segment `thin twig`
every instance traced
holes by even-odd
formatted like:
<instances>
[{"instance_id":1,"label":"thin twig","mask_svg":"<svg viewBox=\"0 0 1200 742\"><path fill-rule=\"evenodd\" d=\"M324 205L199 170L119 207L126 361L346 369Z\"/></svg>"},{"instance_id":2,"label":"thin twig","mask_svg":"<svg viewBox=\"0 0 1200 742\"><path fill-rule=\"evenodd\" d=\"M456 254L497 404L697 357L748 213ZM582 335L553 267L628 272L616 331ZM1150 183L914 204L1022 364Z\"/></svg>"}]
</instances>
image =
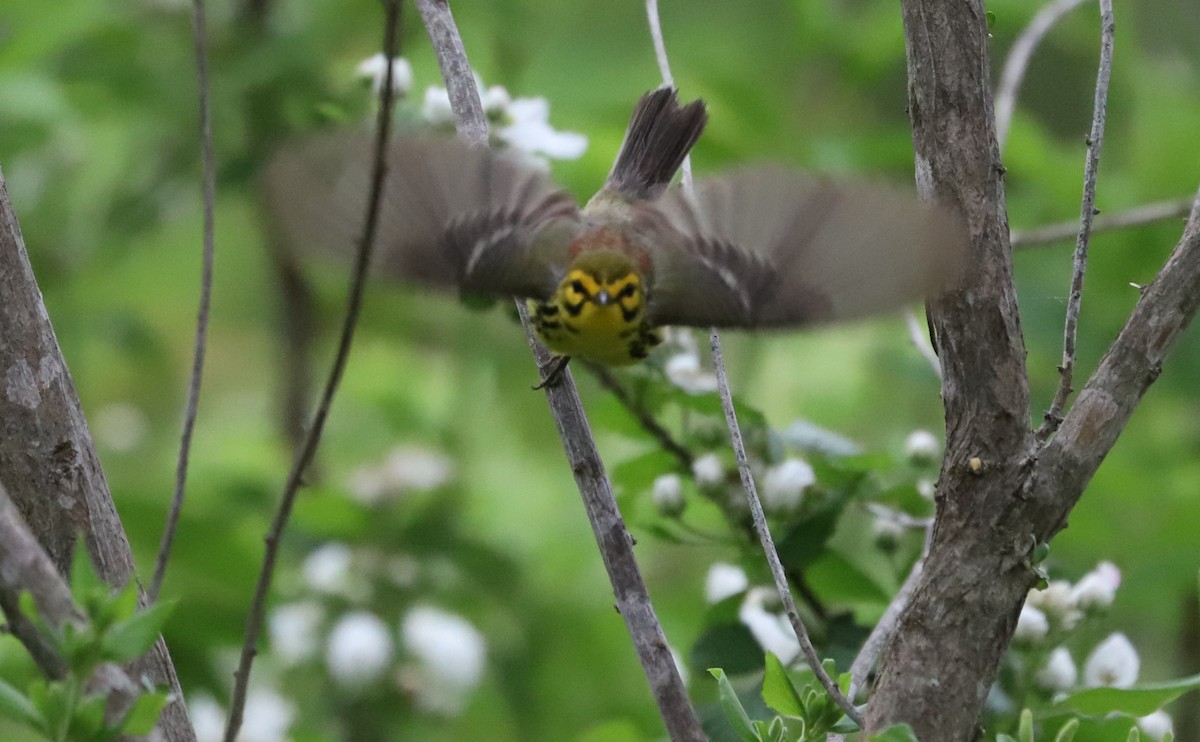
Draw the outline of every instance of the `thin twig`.
<instances>
[{"instance_id":1,"label":"thin twig","mask_svg":"<svg viewBox=\"0 0 1200 742\"><path fill-rule=\"evenodd\" d=\"M1116 213L1097 215L1091 229L1092 234L1141 226L1160 221L1186 218L1192 206L1191 198L1177 200L1163 201L1147 204ZM1077 236L1079 231L1078 219L1026 230L1014 231L1011 235L1011 243L1014 249L1022 249L1048 245Z\"/></svg>"},{"instance_id":2,"label":"thin twig","mask_svg":"<svg viewBox=\"0 0 1200 742\"><path fill-rule=\"evenodd\" d=\"M363 235L357 254L348 297L346 314L335 359L307 436L297 453L287 479L276 515L266 536L263 562L249 615L238 669L235 673L235 684L224 742L234 742L241 727L251 667L257 651L257 643L264 619L266 601L278 556L278 548L306 470L319 443L332 402L343 375L363 302L364 289L379 218L382 191L386 173L385 152L390 134L393 92L393 65L388 64L381 90L373 153L372 179ZM386 0L383 48L386 60L393 60L398 53L399 0Z\"/></svg>"},{"instance_id":3,"label":"thin twig","mask_svg":"<svg viewBox=\"0 0 1200 742\"><path fill-rule=\"evenodd\" d=\"M557 383L545 385L545 393L616 597L616 606L627 627L667 731L672 741L697 742L707 739L693 709L652 604L633 551L633 541L624 524L588 424L569 369L564 369ZM466 53L446 0L417 0L417 5L431 37L450 95L458 132L467 141L480 145L487 141L486 123ZM517 309L539 368L545 367L551 358L549 352L536 340L523 301L516 301Z\"/></svg>"},{"instance_id":4,"label":"thin twig","mask_svg":"<svg viewBox=\"0 0 1200 742\"><path fill-rule=\"evenodd\" d=\"M929 331L928 326L921 323L912 309L906 309L905 314L906 325L908 329L911 343L921 356L928 362L936 376L940 379L942 375L941 363L929 340Z\"/></svg>"},{"instance_id":5,"label":"thin twig","mask_svg":"<svg viewBox=\"0 0 1200 742\"><path fill-rule=\"evenodd\" d=\"M1088 0L1056 0L1039 11L1013 44L1005 64L995 98L994 104L997 140L1000 150L1003 151L1010 128L1018 92L1034 51L1051 28L1065 15Z\"/></svg>"},{"instance_id":6,"label":"thin twig","mask_svg":"<svg viewBox=\"0 0 1200 742\"><path fill-rule=\"evenodd\" d=\"M1112 64L1114 21L1111 0L1100 0L1100 9L1102 29L1100 59L1094 99L1094 111L1086 158L1080 224L1074 256L1072 277L1065 322L1063 360L1060 369L1060 383L1050 408L1044 415L1044 422L1037 432L1038 439L1044 442L1061 425L1063 408L1072 389L1076 351L1077 329L1092 226L1096 214L1095 205L1096 182L1105 126L1108 90Z\"/></svg>"},{"instance_id":7,"label":"thin twig","mask_svg":"<svg viewBox=\"0 0 1200 742\"><path fill-rule=\"evenodd\" d=\"M641 404L635 399L610 370L603 366L585 361L584 365L597 379L602 386L610 391L618 401L637 421L646 432L653 437L662 449L673 456L685 472L691 473L694 460L693 453L676 440L672 434Z\"/></svg>"},{"instance_id":8,"label":"thin twig","mask_svg":"<svg viewBox=\"0 0 1200 742\"><path fill-rule=\"evenodd\" d=\"M825 671L796 608L786 577L766 521L749 466L736 415L724 365L719 334L715 326L711 331L710 338L714 367L718 382L718 388L740 474L750 507L754 526L775 581L776 587L808 664L829 695L856 724L863 727L862 717ZM664 84L674 85L663 38L656 0L646 0L648 22ZM689 155L683 163L683 189L688 190L692 185Z\"/></svg>"},{"instance_id":9,"label":"thin twig","mask_svg":"<svg viewBox=\"0 0 1200 742\"><path fill-rule=\"evenodd\" d=\"M829 695L847 715L861 728L863 724L862 717L825 671L797 610L758 496L735 412L723 361L721 347L718 335L714 328L710 340L714 363L722 405L729 431L738 469L751 511L752 520L773 577L776 588L808 664Z\"/></svg>"},{"instance_id":10,"label":"thin twig","mask_svg":"<svg viewBox=\"0 0 1200 742\"><path fill-rule=\"evenodd\" d=\"M200 293L193 353L193 360L177 463L174 490L148 593L148 601L153 604L158 598L184 502L190 453L196 419L206 352L207 331L210 313L215 245L214 230L215 196L215 158L213 149L208 72L207 68L205 7L204 0L193 0L193 40L197 78L202 167L203 211L203 249Z\"/></svg>"}]
</instances>

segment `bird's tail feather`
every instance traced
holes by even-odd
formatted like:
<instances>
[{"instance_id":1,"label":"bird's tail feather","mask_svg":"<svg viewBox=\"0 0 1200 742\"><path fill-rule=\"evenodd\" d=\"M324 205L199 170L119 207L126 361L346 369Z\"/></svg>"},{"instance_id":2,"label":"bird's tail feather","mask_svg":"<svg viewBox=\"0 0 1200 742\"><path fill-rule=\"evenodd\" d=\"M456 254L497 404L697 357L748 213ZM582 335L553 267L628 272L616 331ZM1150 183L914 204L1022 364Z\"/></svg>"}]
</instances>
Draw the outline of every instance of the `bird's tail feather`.
<instances>
[{"instance_id":1,"label":"bird's tail feather","mask_svg":"<svg viewBox=\"0 0 1200 742\"><path fill-rule=\"evenodd\" d=\"M680 107L675 88L664 86L642 96L635 106L623 144L605 186L605 191L613 191L630 200L643 200L655 198L669 183L703 130L707 120L707 113L703 101L698 100Z\"/></svg>"}]
</instances>

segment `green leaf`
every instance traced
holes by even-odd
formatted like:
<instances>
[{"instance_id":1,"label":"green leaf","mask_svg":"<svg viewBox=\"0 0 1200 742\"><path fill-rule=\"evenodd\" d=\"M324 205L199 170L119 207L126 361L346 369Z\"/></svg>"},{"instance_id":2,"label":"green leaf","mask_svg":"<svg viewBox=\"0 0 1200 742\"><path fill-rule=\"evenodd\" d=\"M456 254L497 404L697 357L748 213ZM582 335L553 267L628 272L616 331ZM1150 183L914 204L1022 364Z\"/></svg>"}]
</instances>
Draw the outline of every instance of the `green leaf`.
<instances>
[{"instance_id":1,"label":"green leaf","mask_svg":"<svg viewBox=\"0 0 1200 742\"><path fill-rule=\"evenodd\" d=\"M1200 674L1177 680L1156 684L1150 684L1123 689L1117 688L1090 688L1071 693L1051 707L1051 713L1072 712L1089 716L1104 716L1113 712L1135 717L1146 716L1160 709L1186 692L1200 687Z\"/></svg>"},{"instance_id":2,"label":"green leaf","mask_svg":"<svg viewBox=\"0 0 1200 742\"><path fill-rule=\"evenodd\" d=\"M1072 742L1080 725L1079 719L1075 718L1071 718L1060 728L1055 737L1054 742Z\"/></svg>"},{"instance_id":3,"label":"green leaf","mask_svg":"<svg viewBox=\"0 0 1200 742\"><path fill-rule=\"evenodd\" d=\"M95 739L104 730L106 697L101 694L93 694L85 697L76 705L70 723L69 738L73 740Z\"/></svg>"},{"instance_id":4,"label":"green leaf","mask_svg":"<svg viewBox=\"0 0 1200 742\"><path fill-rule=\"evenodd\" d=\"M875 603L886 606L891 597L868 575L844 557L832 551L827 551L809 566L806 573L810 586L821 598L830 603L854 604Z\"/></svg>"},{"instance_id":5,"label":"green leaf","mask_svg":"<svg viewBox=\"0 0 1200 742\"><path fill-rule=\"evenodd\" d=\"M765 673L762 685L762 696L767 705L780 714L800 718L805 718L805 708L795 687L779 659L772 652L767 652L765 656Z\"/></svg>"},{"instance_id":6,"label":"green leaf","mask_svg":"<svg viewBox=\"0 0 1200 742\"><path fill-rule=\"evenodd\" d=\"M22 693L18 689L4 681L0 679L0 715L21 723L38 730L44 730L46 723L45 719L32 702Z\"/></svg>"},{"instance_id":7,"label":"green leaf","mask_svg":"<svg viewBox=\"0 0 1200 742\"><path fill-rule=\"evenodd\" d=\"M1126 742L1141 742L1141 736L1139 728L1135 725L1136 726L1131 727L1127 736Z\"/></svg>"},{"instance_id":8,"label":"green leaf","mask_svg":"<svg viewBox=\"0 0 1200 742\"><path fill-rule=\"evenodd\" d=\"M175 601L161 601L127 619L113 624L102 638L102 654L106 660L117 662L125 662L141 656L154 644L175 605Z\"/></svg>"},{"instance_id":9,"label":"green leaf","mask_svg":"<svg viewBox=\"0 0 1200 742\"><path fill-rule=\"evenodd\" d=\"M1034 742L1033 719L1033 714L1031 710L1027 708L1022 710L1019 721L1018 732L1018 738L1020 742Z\"/></svg>"},{"instance_id":10,"label":"green leaf","mask_svg":"<svg viewBox=\"0 0 1200 742\"><path fill-rule=\"evenodd\" d=\"M995 742L1018 742L1015 738L1007 734L1001 733L997 734Z\"/></svg>"},{"instance_id":11,"label":"green leaf","mask_svg":"<svg viewBox=\"0 0 1200 742\"><path fill-rule=\"evenodd\" d=\"M718 681L720 704L726 717L737 734L745 742L760 742L760 738L753 728L750 720L725 673L721 668L711 668L707 671Z\"/></svg>"},{"instance_id":12,"label":"green leaf","mask_svg":"<svg viewBox=\"0 0 1200 742\"><path fill-rule=\"evenodd\" d=\"M142 694L125 715L120 724L121 733L134 736L144 736L149 734L157 723L161 713L169 701L169 694L162 692L155 692Z\"/></svg>"},{"instance_id":13,"label":"green leaf","mask_svg":"<svg viewBox=\"0 0 1200 742\"><path fill-rule=\"evenodd\" d=\"M832 502L823 510L807 518L788 531L778 545L778 554L783 564L788 567L802 570L825 553L827 542L833 534L844 508L845 500L837 500Z\"/></svg>"},{"instance_id":14,"label":"green leaf","mask_svg":"<svg viewBox=\"0 0 1200 742\"><path fill-rule=\"evenodd\" d=\"M920 742L914 731L908 724L897 724L889 727L874 735L869 738L870 742Z\"/></svg>"},{"instance_id":15,"label":"green leaf","mask_svg":"<svg viewBox=\"0 0 1200 742\"><path fill-rule=\"evenodd\" d=\"M99 577L97 572L88 552L85 539L80 538L76 540L72 560L70 582L71 592L78 604L91 616L91 603L109 595L110 587Z\"/></svg>"}]
</instances>

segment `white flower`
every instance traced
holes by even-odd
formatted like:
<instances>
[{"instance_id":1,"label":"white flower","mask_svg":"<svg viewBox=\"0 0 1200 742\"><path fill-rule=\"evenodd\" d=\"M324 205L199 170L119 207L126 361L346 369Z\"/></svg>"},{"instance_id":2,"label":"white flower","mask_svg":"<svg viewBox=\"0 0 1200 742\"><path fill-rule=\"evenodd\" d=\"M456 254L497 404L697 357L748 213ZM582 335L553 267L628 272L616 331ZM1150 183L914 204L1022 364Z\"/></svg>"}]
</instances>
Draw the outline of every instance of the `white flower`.
<instances>
[{"instance_id":1,"label":"white flower","mask_svg":"<svg viewBox=\"0 0 1200 742\"><path fill-rule=\"evenodd\" d=\"M749 591L739 611L739 619L749 630L764 651L769 651L776 655L785 666L789 664L799 655L800 649L798 641L789 621L784 615L769 612L764 607L765 601L773 598L774 594L770 588L754 588Z\"/></svg>"},{"instance_id":2,"label":"white flower","mask_svg":"<svg viewBox=\"0 0 1200 742\"><path fill-rule=\"evenodd\" d=\"M345 594L351 574L352 553L349 547L342 543L332 542L320 546L309 554L304 561L302 568L303 577L310 588L316 592L326 594Z\"/></svg>"},{"instance_id":3,"label":"white flower","mask_svg":"<svg viewBox=\"0 0 1200 742\"><path fill-rule=\"evenodd\" d=\"M1072 586L1066 580L1056 580L1050 582L1044 590L1031 590L1027 597L1027 605L1038 608L1050 619L1058 623L1063 628L1069 630L1074 627L1082 616L1075 603Z\"/></svg>"},{"instance_id":4,"label":"white flower","mask_svg":"<svg viewBox=\"0 0 1200 742\"><path fill-rule=\"evenodd\" d=\"M1107 608L1114 602L1115 593L1121 582L1121 574L1119 569L1110 562L1105 561L1098 564L1094 570L1085 575L1077 582L1072 591L1072 597L1076 606L1080 609L1097 608Z\"/></svg>"},{"instance_id":5,"label":"white flower","mask_svg":"<svg viewBox=\"0 0 1200 742\"><path fill-rule=\"evenodd\" d=\"M1121 688L1131 687L1136 681L1140 668L1140 659L1134 647L1123 633L1113 633L1093 649L1085 664L1084 671L1084 684L1089 687L1103 686Z\"/></svg>"},{"instance_id":6,"label":"white flower","mask_svg":"<svg viewBox=\"0 0 1200 742\"><path fill-rule=\"evenodd\" d=\"M343 686L363 686L379 678L392 662L394 646L390 631L381 619L368 611L356 611L340 617L330 632L325 658L327 667L333 679Z\"/></svg>"},{"instance_id":7,"label":"white flower","mask_svg":"<svg viewBox=\"0 0 1200 742\"><path fill-rule=\"evenodd\" d=\"M481 100L482 106L485 112L489 117L505 114L512 101L511 97L508 92L503 86L496 85L488 88L481 94Z\"/></svg>"},{"instance_id":8,"label":"white flower","mask_svg":"<svg viewBox=\"0 0 1200 742\"><path fill-rule=\"evenodd\" d=\"M456 714L464 707L468 693L481 681L486 661L486 646L484 638L472 624L460 616L427 606L418 606L409 611L402 624L401 633L404 648L420 665L413 683L419 705L427 710L448 715Z\"/></svg>"},{"instance_id":9,"label":"white flower","mask_svg":"<svg viewBox=\"0 0 1200 742\"><path fill-rule=\"evenodd\" d=\"M238 739L245 742L283 742L288 739L287 732L295 717L296 711L294 703L269 688L259 687L248 690L244 712L244 720Z\"/></svg>"},{"instance_id":10,"label":"white flower","mask_svg":"<svg viewBox=\"0 0 1200 742\"><path fill-rule=\"evenodd\" d=\"M431 86L426 89L422 107L422 115L427 122L435 126L450 125L454 124L454 116L447 89L437 86Z\"/></svg>"},{"instance_id":11,"label":"white flower","mask_svg":"<svg viewBox=\"0 0 1200 742\"><path fill-rule=\"evenodd\" d=\"M895 545L898 540L903 536L905 529L904 525L895 517L890 517L884 513L876 517L872 524L872 532L875 539L878 543Z\"/></svg>"},{"instance_id":12,"label":"white flower","mask_svg":"<svg viewBox=\"0 0 1200 742\"><path fill-rule=\"evenodd\" d=\"M1161 742L1169 733L1173 735L1173 723L1171 718L1165 711L1159 710L1147 716L1142 717L1137 720L1137 725L1141 732L1155 742Z\"/></svg>"},{"instance_id":13,"label":"white flower","mask_svg":"<svg viewBox=\"0 0 1200 742\"><path fill-rule=\"evenodd\" d=\"M927 500L934 501L936 490L936 484L934 480L927 478L919 478L916 483L916 489L919 495Z\"/></svg>"},{"instance_id":14,"label":"white flower","mask_svg":"<svg viewBox=\"0 0 1200 742\"><path fill-rule=\"evenodd\" d=\"M915 430L906 437L905 446L906 454L913 463L923 464L933 462L941 452L941 445L937 437L931 432L924 430Z\"/></svg>"},{"instance_id":15,"label":"white flower","mask_svg":"<svg viewBox=\"0 0 1200 742\"><path fill-rule=\"evenodd\" d=\"M268 626L271 646L274 654L281 659L284 664L296 664L312 657L316 652L319 639L317 632L324 615L323 608L317 602L305 601L280 606L271 611Z\"/></svg>"},{"instance_id":16,"label":"white flower","mask_svg":"<svg viewBox=\"0 0 1200 742\"><path fill-rule=\"evenodd\" d=\"M716 562L709 568L705 584L705 598L708 604L714 604L746 590L749 584L747 576L742 567L722 562Z\"/></svg>"},{"instance_id":17,"label":"white flower","mask_svg":"<svg viewBox=\"0 0 1200 742\"><path fill-rule=\"evenodd\" d=\"M377 53L358 64L356 74L360 77L371 79L373 92L378 93L386 81L387 63L385 56L381 53ZM392 58L392 92L402 95L406 94L411 88L413 81L413 73L410 62L402 57Z\"/></svg>"},{"instance_id":18,"label":"white flower","mask_svg":"<svg viewBox=\"0 0 1200 742\"><path fill-rule=\"evenodd\" d=\"M692 466L692 473L698 487L709 490L723 486L725 482L725 470L720 458L714 453L709 453L694 460Z\"/></svg>"},{"instance_id":19,"label":"white flower","mask_svg":"<svg viewBox=\"0 0 1200 742\"><path fill-rule=\"evenodd\" d=\"M664 365L664 373L673 384L687 393L695 395L715 392L717 388L717 380L714 372L703 370L697 353L684 352L671 356Z\"/></svg>"},{"instance_id":20,"label":"white flower","mask_svg":"<svg viewBox=\"0 0 1200 742\"><path fill-rule=\"evenodd\" d=\"M93 427L97 440L103 445L116 452L125 453L133 451L145 440L149 427L149 422L144 412L134 404L126 402L119 402L106 405L97 412Z\"/></svg>"},{"instance_id":21,"label":"white flower","mask_svg":"<svg viewBox=\"0 0 1200 742\"><path fill-rule=\"evenodd\" d=\"M394 448L380 465L361 468L353 474L348 484L348 491L357 501L370 505L380 503L411 490L425 491L439 488L450 482L454 474L453 462L450 458L435 449L419 446L404 445Z\"/></svg>"},{"instance_id":22,"label":"white flower","mask_svg":"<svg viewBox=\"0 0 1200 742\"><path fill-rule=\"evenodd\" d=\"M581 134L555 131L549 124L549 103L544 97L532 98L517 98L508 105L510 123L502 127L496 132L498 137L510 147L532 154L539 154L554 159L577 159L587 150L587 138Z\"/></svg>"},{"instance_id":23,"label":"white flower","mask_svg":"<svg viewBox=\"0 0 1200 742\"><path fill-rule=\"evenodd\" d=\"M674 517L682 513L686 505L683 493L683 481L679 475L671 473L659 476L655 479L652 489L652 499L658 512L665 517Z\"/></svg>"},{"instance_id":24,"label":"white flower","mask_svg":"<svg viewBox=\"0 0 1200 742\"><path fill-rule=\"evenodd\" d=\"M807 462L796 458L790 458L778 465L768 468L763 481L762 496L764 509L768 512L782 514L794 512L800 504L804 491L816 482L814 470Z\"/></svg>"},{"instance_id":25,"label":"white flower","mask_svg":"<svg viewBox=\"0 0 1200 742\"><path fill-rule=\"evenodd\" d=\"M1045 637L1049 630L1049 623L1047 617L1042 611L1027 605L1023 606L1019 615L1013 636L1014 641L1029 642L1035 642Z\"/></svg>"},{"instance_id":26,"label":"white flower","mask_svg":"<svg viewBox=\"0 0 1200 742\"><path fill-rule=\"evenodd\" d=\"M1068 650L1061 646L1054 649L1047 658L1046 663L1035 674L1035 679L1040 686L1051 691L1066 691L1075 686L1078 674L1076 666Z\"/></svg>"},{"instance_id":27,"label":"white flower","mask_svg":"<svg viewBox=\"0 0 1200 742\"><path fill-rule=\"evenodd\" d=\"M220 742L224 739L225 719L225 710L210 696L205 694L192 697L187 704L189 717L194 729L197 742Z\"/></svg>"}]
</instances>

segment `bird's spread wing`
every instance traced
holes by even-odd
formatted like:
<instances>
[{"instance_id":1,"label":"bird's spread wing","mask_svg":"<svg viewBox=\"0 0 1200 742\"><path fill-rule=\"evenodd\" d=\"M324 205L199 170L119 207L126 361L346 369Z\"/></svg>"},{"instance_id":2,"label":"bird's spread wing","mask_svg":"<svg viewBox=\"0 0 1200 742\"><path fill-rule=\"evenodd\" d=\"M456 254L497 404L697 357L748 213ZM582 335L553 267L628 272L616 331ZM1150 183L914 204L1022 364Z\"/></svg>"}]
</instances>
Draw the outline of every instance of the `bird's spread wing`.
<instances>
[{"instance_id":1,"label":"bird's spread wing","mask_svg":"<svg viewBox=\"0 0 1200 742\"><path fill-rule=\"evenodd\" d=\"M654 279L648 293L648 315L652 323L751 327L798 326L857 317L891 309L948 288L960 274L968 241L959 219L947 209L930 207L895 189L864 182L829 180L779 168L761 166L698 182L690 196L676 187L641 209L640 226L660 248L654 251Z\"/></svg>"},{"instance_id":2,"label":"bird's spread wing","mask_svg":"<svg viewBox=\"0 0 1200 742\"><path fill-rule=\"evenodd\" d=\"M398 138L389 145L374 259L375 273L480 294L546 297L552 292L565 270L568 245L580 228L579 210L573 198L556 187L544 172L511 156L471 146L452 138ZM362 232L370 188L372 144L365 133L336 132L282 150L268 167L265 183L267 206L277 238L293 249L318 249L349 253L356 248Z\"/></svg>"}]
</instances>

